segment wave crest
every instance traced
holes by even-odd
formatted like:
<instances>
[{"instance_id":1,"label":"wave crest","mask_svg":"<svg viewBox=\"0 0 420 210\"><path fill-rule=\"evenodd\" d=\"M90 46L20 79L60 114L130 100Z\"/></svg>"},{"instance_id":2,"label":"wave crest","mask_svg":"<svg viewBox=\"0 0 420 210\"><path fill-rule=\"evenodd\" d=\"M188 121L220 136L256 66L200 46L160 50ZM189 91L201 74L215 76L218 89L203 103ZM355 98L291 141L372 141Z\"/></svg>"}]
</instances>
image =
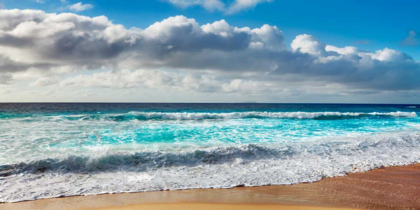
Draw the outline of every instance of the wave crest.
<instances>
[{"instance_id":1,"label":"wave crest","mask_svg":"<svg viewBox=\"0 0 420 210\"><path fill-rule=\"evenodd\" d=\"M196 112L192 113L186 112L132 112L125 114L86 115L66 116L67 119L72 120L97 120L101 119L117 121L140 120L144 121L147 120L200 120L223 119L260 118L272 118L295 119L304 119L327 120L334 120L354 118L373 117L383 117L406 118L418 117L416 112L403 112L399 111L395 112L372 112L368 113L358 112L261 112L253 111L251 112L241 112L219 113L202 113Z\"/></svg>"},{"instance_id":2,"label":"wave crest","mask_svg":"<svg viewBox=\"0 0 420 210\"><path fill-rule=\"evenodd\" d=\"M402 132L363 136L340 139L328 139L304 142L291 142L283 144L255 145L248 145L202 149L174 152L140 151L136 153L95 155L87 156L73 156L0 166L0 202L11 202L63 196L101 194L108 193L135 192L203 188L227 188L237 186L254 186L288 184L317 181L325 177L339 176L348 173L365 171L384 166L402 165L419 162L420 132Z\"/></svg>"},{"instance_id":3,"label":"wave crest","mask_svg":"<svg viewBox=\"0 0 420 210\"><path fill-rule=\"evenodd\" d=\"M156 170L160 168L173 167L193 167L203 165L208 165L232 163L238 160L249 162L254 162L260 160L279 160L304 159L309 156L325 158L331 158L343 156L353 156L370 151L375 151L370 155L377 155L377 153L383 153L390 152L397 149L411 148L420 146L420 133L416 132L404 133L373 135L361 137L351 137L337 140L329 139L320 142L316 141L312 142L290 143L263 145L250 144L237 146L217 147L189 150L167 152L157 151L140 151L133 153L108 153L104 155L94 156L79 156L73 155L63 158L49 159L45 159L27 163L24 162L15 164L0 166L0 176L8 176L13 174L26 173L37 173L48 172L71 173L100 172L119 171L133 171L138 172L143 171Z\"/></svg>"}]
</instances>

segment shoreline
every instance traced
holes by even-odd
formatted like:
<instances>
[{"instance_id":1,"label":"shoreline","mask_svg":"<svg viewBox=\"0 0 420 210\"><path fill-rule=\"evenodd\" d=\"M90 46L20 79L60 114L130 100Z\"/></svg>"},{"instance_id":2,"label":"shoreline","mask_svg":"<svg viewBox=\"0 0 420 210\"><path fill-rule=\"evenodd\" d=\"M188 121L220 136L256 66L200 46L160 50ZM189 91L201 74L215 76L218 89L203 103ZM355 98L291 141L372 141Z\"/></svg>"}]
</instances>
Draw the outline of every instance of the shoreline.
<instances>
[{"instance_id":1,"label":"shoreline","mask_svg":"<svg viewBox=\"0 0 420 210\"><path fill-rule=\"evenodd\" d=\"M392 209L420 209L420 170L420 163L406 166L396 166L376 169L366 172L354 173L343 176L323 179L317 182L288 185L284 185L253 187L238 187L226 189L198 189L131 193L109 194L55 198L13 203L0 203L0 210L7 209L84 209L195 209L209 209L217 207L219 209L250 209L257 206L262 209Z\"/></svg>"}]
</instances>

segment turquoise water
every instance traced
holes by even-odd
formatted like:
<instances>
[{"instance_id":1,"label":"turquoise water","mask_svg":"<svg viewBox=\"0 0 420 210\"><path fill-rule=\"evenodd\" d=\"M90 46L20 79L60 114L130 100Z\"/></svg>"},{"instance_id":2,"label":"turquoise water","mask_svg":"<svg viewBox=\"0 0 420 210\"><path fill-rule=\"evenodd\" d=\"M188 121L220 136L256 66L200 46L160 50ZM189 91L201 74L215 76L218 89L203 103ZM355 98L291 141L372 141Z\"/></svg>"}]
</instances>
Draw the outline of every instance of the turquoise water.
<instances>
[{"instance_id":1,"label":"turquoise water","mask_svg":"<svg viewBox=\"0 0 420 210\"><path fill-rule=\"evenodd\" d=\"M324 177L337 176L353 172L369 170L380 166L401 165L420 162L420 105L356 105L312 104L0 104L0 199L0 203L60 196L142 191L220 187L233 187L238 185L255 186L271 184L289 184L318 180Z\"/></svg>"}]
</instances>

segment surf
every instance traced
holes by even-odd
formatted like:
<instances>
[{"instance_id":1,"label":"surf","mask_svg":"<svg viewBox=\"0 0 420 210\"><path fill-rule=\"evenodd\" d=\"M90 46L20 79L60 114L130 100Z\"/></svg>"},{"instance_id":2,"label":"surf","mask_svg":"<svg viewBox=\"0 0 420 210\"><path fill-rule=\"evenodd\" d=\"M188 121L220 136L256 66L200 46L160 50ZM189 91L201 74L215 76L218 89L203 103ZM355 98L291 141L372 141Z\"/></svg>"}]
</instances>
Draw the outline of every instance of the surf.
<instances>
[{"instance_id":1,"label":"surf","mask_svg":"<svg viewBox=\"0 0 420 210\"><path fill-rule=\"evenodd\" d=\"M417 116L416 112L373 112L366 113L358 112L280 112L260 112L254 111L252 112L237 112L215 113L185 112L131 112L124 114L111 114L77 115L72 115L62 117L68 120L106 120L119 121L138 120L142 121L153 120L212 120L235 119L269 118L288 119L300 119L329 120L349 119L353 118L374 117L412 118Z\"/></svg>"},{"instance_id":2,"label":"surf","mask_svg":"<svg viewBox=\"0 0 420 210\"><path fill-rule=\"evenodd\" d=\"M420 132L408 132L388 133L337 138L321 138L303 142L291 142L279 144L254 144L221 146L206 148L193 148L175 151L148 151L116 152L110 151L103 153L96 151L90 153L66 155L55 158L51 158L0 166L0 183L4 191L0 196L0 202L11 202L52 197L109 193L206 188L225 188L239 186L255 186L289 184L317 181L326 177L340 176L350 173L370 170L378 167L410 164L419 162ZM31 183L31 191L21 192L19 185Z\"/></svg>"}]
</instances>

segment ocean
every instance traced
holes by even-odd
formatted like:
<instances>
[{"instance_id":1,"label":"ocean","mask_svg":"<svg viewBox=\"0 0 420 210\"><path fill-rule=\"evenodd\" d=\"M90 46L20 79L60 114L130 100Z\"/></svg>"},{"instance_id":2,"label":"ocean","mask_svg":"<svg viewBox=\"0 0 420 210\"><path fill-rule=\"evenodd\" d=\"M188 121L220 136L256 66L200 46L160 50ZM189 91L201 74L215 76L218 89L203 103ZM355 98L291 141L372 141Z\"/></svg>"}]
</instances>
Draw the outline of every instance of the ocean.
<instances>
[{"instance_id":1,"label":"ocean","mask_svg":"<svg viewBox=\"0 0 420 210\"><path fill-rule=\"evenodd\" d=\"M0 202L13 202L67 196L112 193L209 188L229 188L239 186L283 185L317 181L326 177L342 176L349 173L362 172L381 167L420 163L420 105L305 104L141 104L123 103L108 104L72 103L33 104L0 104Z\"/></svg>"}]
</instances>

